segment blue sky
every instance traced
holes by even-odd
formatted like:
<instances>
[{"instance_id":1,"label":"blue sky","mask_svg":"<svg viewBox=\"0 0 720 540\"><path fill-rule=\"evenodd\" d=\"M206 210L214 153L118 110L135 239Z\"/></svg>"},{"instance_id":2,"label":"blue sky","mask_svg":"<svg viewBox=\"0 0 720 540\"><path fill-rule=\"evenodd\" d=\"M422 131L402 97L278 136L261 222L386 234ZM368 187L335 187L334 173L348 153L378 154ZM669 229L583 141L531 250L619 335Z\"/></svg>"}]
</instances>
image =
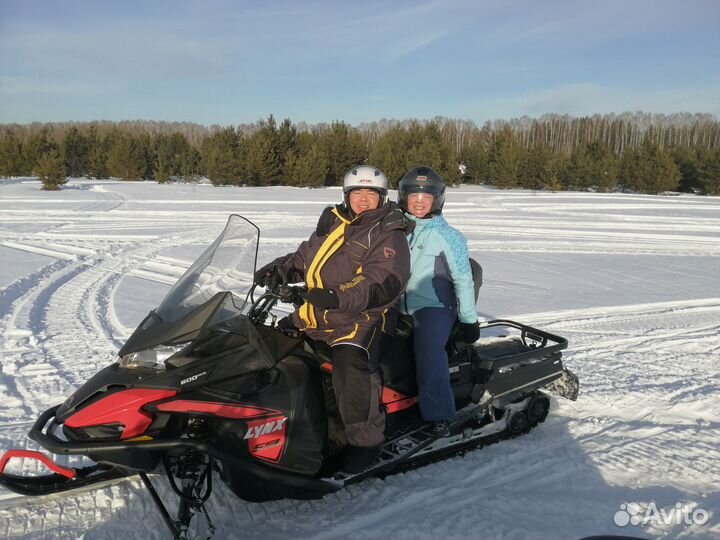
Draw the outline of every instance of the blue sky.
<instances>
[{"instance_id":1,"label":"blue sky","mask_svg":"<svg viewBox=\"0 0 720 540\"><path fill-rule=\"evenodd\" d=\"M0 0L0 122L146 119L228 125L253 122L268 115L313 123L340 120L354 124L386 118L430 118L437 116L483 121L563 112L574 116L641 110L653 113L702 112L720 115L720 0L560 0L314 1L266 0L150 1Z\"/></svg>"}]
</instances>

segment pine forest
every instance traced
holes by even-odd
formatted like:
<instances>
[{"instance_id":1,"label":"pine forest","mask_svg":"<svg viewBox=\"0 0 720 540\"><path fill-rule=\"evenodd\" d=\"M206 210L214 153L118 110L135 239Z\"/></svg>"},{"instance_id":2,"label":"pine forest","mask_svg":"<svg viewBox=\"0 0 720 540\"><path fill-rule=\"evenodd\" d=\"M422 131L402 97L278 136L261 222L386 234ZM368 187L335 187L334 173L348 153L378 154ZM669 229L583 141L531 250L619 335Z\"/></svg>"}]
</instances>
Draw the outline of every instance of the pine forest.
<instances>
[{"instance_id":1,"label":"pine forest","mask_svg":"<svg viewBox=\"0 0 720 540\"><path fill-rule=\"evenodd\" d=\"M406 171L421 164L435 168L449 184L486 184L501 188L518 188L554 190L629 191L654 194L669 191L720 194L720 123L713 115L681 113L666 115L639 112L578 118L556 115L489 122L480 127L471 121L438 117L431 120L385 120L353 126L341 121L324 124L293 123L289 118L279 122L272 115L255 123L232 126L204 126L190 123L145 121L0 124L0 177L39 176L46 189L57 189L70 177L115 178L129 180L192 181L205 176L215 185L257 186L282 185L314 187L340 185L345 172L355 164L370 163L384 170L394 187Z\"/></svg>"}]
</instances>

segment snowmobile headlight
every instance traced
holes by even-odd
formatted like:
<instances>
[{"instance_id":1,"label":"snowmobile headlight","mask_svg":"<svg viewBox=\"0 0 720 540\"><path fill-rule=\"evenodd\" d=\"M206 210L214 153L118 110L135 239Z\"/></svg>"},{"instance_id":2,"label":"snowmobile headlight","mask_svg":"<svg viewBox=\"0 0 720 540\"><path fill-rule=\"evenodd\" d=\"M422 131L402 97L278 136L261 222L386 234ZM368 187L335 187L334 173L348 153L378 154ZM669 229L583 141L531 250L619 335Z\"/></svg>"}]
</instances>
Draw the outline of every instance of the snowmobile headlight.
<instances>
[{"instance_id":1,"label":"snowmobile headlight","mask_svg":"<svg viewBox=\"0 0 720 540\"><path fill-rule=\"evenodd\" d=\"M165 370L165 361L172 356L184 348L186 344L182 344L175 346L160 346L131 353L122 356L119 361L119 367L125 369L153 369L159 371Z\"/></svg>"}]
</instances>

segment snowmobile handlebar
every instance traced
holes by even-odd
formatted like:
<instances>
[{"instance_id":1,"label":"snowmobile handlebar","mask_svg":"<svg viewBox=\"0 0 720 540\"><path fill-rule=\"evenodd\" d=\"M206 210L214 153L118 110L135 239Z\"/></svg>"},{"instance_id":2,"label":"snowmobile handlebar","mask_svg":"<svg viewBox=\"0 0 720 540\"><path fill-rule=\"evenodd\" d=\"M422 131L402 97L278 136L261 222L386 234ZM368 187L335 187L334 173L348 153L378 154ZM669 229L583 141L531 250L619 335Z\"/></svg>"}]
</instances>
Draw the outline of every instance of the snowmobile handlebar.
<instances>
[{"instance_id":1,"label":"snowmobile handlebar","mask_svg":"<svg viewBox=\"0 0 720 540\"><path fill-rule=\"evenodd\" d=\"M265 287L265 291L255 302L253 294L258 285L254 283L250 296L252 304L248 314L251 321L255 324L260 324L264 323L271 311L278 301L292 304L299 307L304 301L301 295L307 291L306 285L290 285L287 274L281 267L274 267Z\"/></svg>"}]
</instances>

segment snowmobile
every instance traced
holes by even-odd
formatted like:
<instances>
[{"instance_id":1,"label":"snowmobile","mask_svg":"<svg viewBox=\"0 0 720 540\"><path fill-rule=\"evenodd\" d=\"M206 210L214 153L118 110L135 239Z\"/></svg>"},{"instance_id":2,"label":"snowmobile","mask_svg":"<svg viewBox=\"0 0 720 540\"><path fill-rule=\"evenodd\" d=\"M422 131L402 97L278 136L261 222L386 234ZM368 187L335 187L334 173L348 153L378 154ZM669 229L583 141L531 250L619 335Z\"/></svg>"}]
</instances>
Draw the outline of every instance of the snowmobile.
<instances>
[{"instance_id":1,"label":"snowmobile","mask_svg":"<svg viewBox=\"0 0 720 540\"><path fill-rule=\"evenodd\" d=\"M473 344L462 343L455 332L447 345L450 374L458 411L447 436L436 436L418 414L411 325L402 319L394 336L383 337L381 367L384 380L382 403L386 413L386 439L379 457L367 469L353 475L338 472L345 440L331 382L332 363L328 346L277 325L279 310L288 304L300 302L301 285L292 285L279 273L264 290L253 282L261 231L252 222L233 214L220 235L179 279L156 309L150 312L119 351L118 361L98 372L63 403L41 413L28 435L51 454L85 456L88 466L69 467L36 450L9 450L0 460L0 485L27 496L51 494L138 474L174 538L187 538L192 518L203 515L211 536L213 528L205 506L217 475L237 496L249 501L317 498L370 476L382 476L435 461L507 437L523 434L547 418L550 392L575 400L579 389L578 378L562 365L561 352L568 344L565 338L509 320L494 320L481 324L481 339ZM36 476L4 472L11 458L38 460L52 473ZM172 517L149 476L164 475L179 499L176 515ZM475 263L476 293L481 283L481 268Z\"/></svg>"}]
</instances>

